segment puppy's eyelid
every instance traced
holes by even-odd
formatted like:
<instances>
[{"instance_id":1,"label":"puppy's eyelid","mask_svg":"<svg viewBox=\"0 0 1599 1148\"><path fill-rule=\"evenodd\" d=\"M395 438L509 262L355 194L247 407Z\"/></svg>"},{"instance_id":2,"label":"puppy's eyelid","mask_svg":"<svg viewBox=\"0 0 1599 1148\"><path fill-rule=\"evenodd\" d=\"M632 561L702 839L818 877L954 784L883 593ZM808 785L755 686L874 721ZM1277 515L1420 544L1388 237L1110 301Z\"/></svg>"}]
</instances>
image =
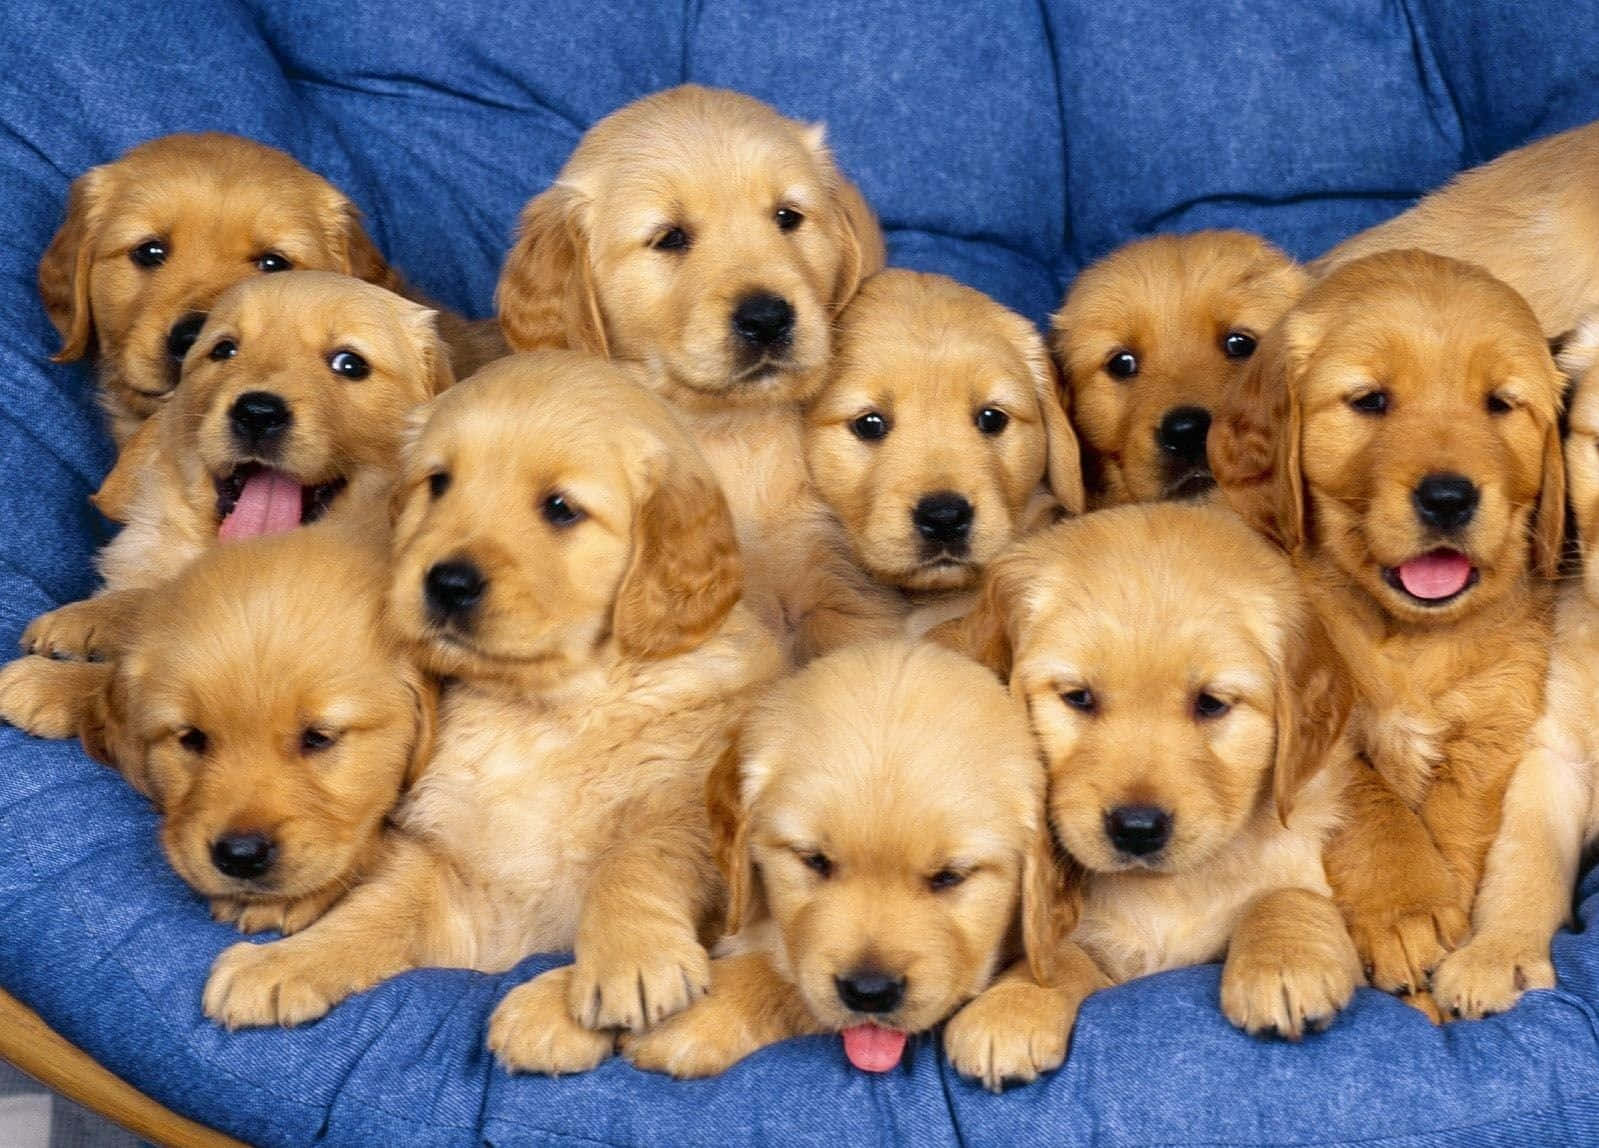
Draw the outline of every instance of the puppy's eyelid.
<instances>
[{"instance_id":1,"label":"puppy's eyelid","mask_svg":"<svg viewBox=\"0 0 1599 1148\"><path fill-rule=\"evenodd\" d=\"M673 226L657 233L649 239L647 245L655 250L666 251L678 251L685 250L692 245L692 236L685 228L678 226Z\"/></svg>"},{"instance_id":2,"label":"puppy's eyelid","mask_svg":"<svg viewBox=\"0 0 1599 1148\"><path fill-rule=\"evenodd\" d=\"M1090 716L1098 712L1099 701L1093 691L1085 687L1077 687L1061 691L1060 696L1068 707Z\"/></svg>"},{"instance_id":3,"label":"puppy's eyelid","mask_svg":"<svg viewBox=\"0 0 1599 1148\"><path fill-rule=\"evenodd\" d=\"M205 732L197 728L189 727L178 731L177 739L180 745L186 750L196 755L204 754L209 746L209 739Z\"/></svg>"},{"instance_id":4,"label":"puppy's eyelid","mask_svg":"<svg viewBox=\"0 0 1599 1148\"><path fill-rule=\"evenodd\" d=\"M329 749L339 739L339 733L322 729L312 726L308 726L302 731L300 739L300 749L302 753L313 754Z\"/></svg>"}]
</instances>

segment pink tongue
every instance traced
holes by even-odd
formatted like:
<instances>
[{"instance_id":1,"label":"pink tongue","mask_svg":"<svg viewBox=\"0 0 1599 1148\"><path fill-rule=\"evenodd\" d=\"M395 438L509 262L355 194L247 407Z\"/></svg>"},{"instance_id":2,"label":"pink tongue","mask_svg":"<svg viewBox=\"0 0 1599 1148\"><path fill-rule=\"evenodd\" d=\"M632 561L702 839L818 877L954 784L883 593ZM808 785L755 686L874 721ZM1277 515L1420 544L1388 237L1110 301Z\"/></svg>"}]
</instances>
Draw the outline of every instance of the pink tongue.
<instances>
[{"instance_id":1,"label":"pink tongue","mask_svg":"<svg viewBox=\"0 0 1599 1148\"><path fill-rule=\"evenodd\" d=\"M1470 576L1472 566L1467 556L1454 551L1440 550L1412 559L1398 567L1398 576L1405 589L1419 600L1434 600L1448 598L1464 588Z\"/></svg>"},{"instance_id":2,"label":"pink tongue","mask_svg":"<svg viewBox=\"0 0 1599 1148\"><path fill-rule=\"evenodd\" d=\"M233 509L220 525L219 539L229 541L279 533L298 527L302 513L302 487L283 473L264 467L248 477Z\"/></svg>"},{"instance_id":3,"label":"pink tongue","mask_svg":"<svg viewBox=\"0 0 1599 1148\"><path fill-rule=\"evenodd\" d=\"M850 1063L860 1070L879 1073L889 1071L899 1064L907 1039L906 1032L882 1028L868 1023L843 1030L842 1034L845 1051Z\"/></svg>"}]
</instances>

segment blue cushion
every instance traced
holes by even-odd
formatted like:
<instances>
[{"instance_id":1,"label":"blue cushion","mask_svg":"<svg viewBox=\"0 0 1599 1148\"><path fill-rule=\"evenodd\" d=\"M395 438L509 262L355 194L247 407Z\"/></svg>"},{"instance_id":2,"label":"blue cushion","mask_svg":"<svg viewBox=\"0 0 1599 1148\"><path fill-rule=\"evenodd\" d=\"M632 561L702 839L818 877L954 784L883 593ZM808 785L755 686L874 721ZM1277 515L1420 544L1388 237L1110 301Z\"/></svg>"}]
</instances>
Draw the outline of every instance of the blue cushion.
<instances>
[{"instance_id":1,"label":"blue cushion","mask_svg":"<svg viewBox=\"0 0 1599 1148\"><path fill-rule=\"evenodd\" d=\"M1599 116L1599 25L1554 0L1347 0L1106 4L1089 0L883 0L866 12L842 1L719 0L650 6L613 0L547 0L535 10L494 0L377 3L130 0L118 6L12 0L0 49L0 192L8 206L8 241L0 250L0 521L0 648L10 648L29 618L92 589L89 558L106 529L85 503L110 456L83 369L49 364L57 341L35 297L34 264L61 218L69 179L152 134L208 128L241 132L285 148L347 190L367 213L379 245L428 292L473 314L485 314L514 218L596 118L645 92L688 79L743 88L797 116L826 120L835 150L883 215L894 262L951 273L1043 321L1080 265L1139 233L1223 225L1258 230L1306 258L1397 210L1459 169L1537 137ZM508 1078L482 1051L485 1019L500 995L558 958L533 958L503 977L440 969L409 974L348 1002L305 1030L225 1034L201 1017L198 994L211 960L233 937L165 867L149 806L72 744L40 742L0 729L0 983L119 1075L171 1107L257 1144L429 1144L876 1143L1383 1144L1591 1143L1599 1133L1599 940L1584 931L1557 939L1560 990L1533 994L1509 1016L1437 1029L1394 1000L1366 990L1332 1030L1296 1046L1250 1040L1219 1017L1214 965L1149 978L1094 997L1082 1011L1069 1064L1044 1082L996 1098L955 1077L927 1039L902 1071L871 1078L848 1069L836 1041L817 1037L769 1049L716 1080L678 1084L613 1062L588 1077ZM1588 879L1581 918L1599 913L1599 879Z\"/></svg>"}]
</instances>

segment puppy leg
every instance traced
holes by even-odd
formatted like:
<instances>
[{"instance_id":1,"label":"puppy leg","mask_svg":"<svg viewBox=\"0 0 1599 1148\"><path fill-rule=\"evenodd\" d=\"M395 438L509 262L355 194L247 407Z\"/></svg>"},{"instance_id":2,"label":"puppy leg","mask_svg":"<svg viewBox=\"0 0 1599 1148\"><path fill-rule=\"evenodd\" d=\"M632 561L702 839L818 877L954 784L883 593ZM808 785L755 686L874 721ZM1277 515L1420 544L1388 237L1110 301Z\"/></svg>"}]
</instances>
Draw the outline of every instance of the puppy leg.
<instances>
[{"instance_id":1,"label":"puppy leg","mask_svg":"<svg viewBox=\"0 0 1599 1148\"><path fill-rule=\"evenodd\" d=\"M471 965L471 937L461 920L464 896L446 864L419 842L395 832L369 880L351 891L325 916L301 933L263 945L242 942L227 949L215 961L203 993L203 1009L208 1017L230 1029L270 1025L294 1026L320 1017L341 1000L409 969L434 965Z\"/></svg>"},{"instance_id":2,"label":"puppy leg","mask_svg":"<svg viewBox=\"0 0 1599 1148\"><path fill-rule=\"evenodd\" d=\"M111 664L102 662L64 661L29 654L0 668L0 718L37 737L63 739L77 736L92 699L104 686L111 673Z\"/></svg>"},{"instance_id":3,"label":"puppy leg","mask_svg":"<svg viewBox=\"0 0 1599 1148\"><path fill-rule=\"evenodd\" d=\"M1360 959L1337 907L1326 896L1303 889L1279 889L1260 895L1246 910L1230 942L1222 976L1221 1007L1228 1020L1253 1035L1277 1035L1296 1041L1307 1031L1319 1031L1328 1026L1362 983Z\"/></svg>"},{"instance_id":4,"label":"puppy leg","mask_svg":"<svg viewBox=\"0 0 1599 1148\"><path fill-rule=\"evenodd\" d=\"M126 625L145 593L141 590L119 590L71 603L38 617L24 631L20 644L24 652L62 660L101 661L117 657L126 639Z\"/></svg>"},{"instance_id":5,"label":"puppy leg","mask_svg":"<svg viewBox=\"0 0 1599 1148\"><path fill-rule=\"evenodd\" d=\"M625 1035L621 1038L621 1053L638 1068L682 1078L714 1076L762 1048L786 1039L825 1031L812 1018L797 990L777 973L766 953L748 953L712 961L710 992L692 1006L643 1034Z\"/></svg>"},{"instance_id":6,"label":"puppy leg","mask_svg":"<svg viewBox=\"0 0 1599 1148\"><path fill-rule=\"evenodd\" d=\"M286 936L303 930L322 916L346 892L343 883L337 884L296 899L260 901L228 897L212 898L210 904L213 919L234 925L241 932L248 934L274 931Z\"/></svg>"},{"instance_id":7,"label":"puppy leg","mask_svg":"<svg viewBox=\"0 0 1599 1148\"><path fill-rule=\"evenodd\" d=\"M1001 1092L1007 1084L1025 1084L1063 1064L1078 1009L1087 995L1112 984L1080 947L1069 942L1061 946L1057 955L1058 972L1049 986L1036 982L1026 961L1018 961L952 1017L945 1028L944 1045L949 1061L963 1075L976 1079L992 1092Z\"/></svg>"}]
</instances>

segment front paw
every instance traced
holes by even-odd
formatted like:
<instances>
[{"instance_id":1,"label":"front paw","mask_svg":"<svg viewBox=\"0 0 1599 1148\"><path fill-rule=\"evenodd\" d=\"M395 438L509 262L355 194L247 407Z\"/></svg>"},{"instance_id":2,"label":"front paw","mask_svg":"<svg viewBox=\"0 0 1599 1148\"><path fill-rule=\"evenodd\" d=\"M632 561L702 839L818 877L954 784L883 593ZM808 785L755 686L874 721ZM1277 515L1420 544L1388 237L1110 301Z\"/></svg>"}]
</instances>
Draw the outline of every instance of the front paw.
<instances>
[{"instance_id":1,"label":"front paw","mask_svg":"<svg viewBox=\"0 0 1599 1148\"><path fill-rule=\"evenodd\" d=\"M568 1005L572 1018L588 1029L609 1028L639 1033L691 1005L708 991L711 976L709 955L691 934L675 936L652 930L635 930L625 942L611 938L580 945L568 988Z\"/></svg>"},{"instance_id":2,"label":"front paw","mask_svg":"<svg viewBox=\"0 0 1599 1148\"><path fill-rule=\"evenodd\" d=\"M618 1046L622 1055L637 1068L684 1079L718 1075L763 1046L752 1038L750 1026L729 1007L725 998L713 993L646 1032L622 1035Z\"/></svg>"},{"instance_id":3,"label":"front paw","mask_svg":"<svg viewBox=\"0 0 1599 1148\"><path fill-rule=\"evenodd\" d=\"M1342 928L1322 933L1230 950L1224 967L1221 986L1221 1010L1233 1024L1254 1036L1277 1036L1296 1042L1305 1033L1325 1030L1348 1003L1362 981L1360 962L1354 945Z\"/></svg>"},{"instance_id":4,"label":"front paw","mask_svg":"<svg viewBox=\"0 0 1599 1148\"><path fill-rule=\"evenodd\" d=\"M491 1016L486 1045L506 1070L559 1075L591 1071L611 1055L615 1044L614 1034L586 1029L569 1014L567 999L572 968L566 967L549 971L511 990Z\"/></svg>"},{"instance_id":5,"label":"front paw","mask_svg":"<svg viewBox=\"0 0 1599 1148\"><path fill-rule=\"evenodd\" d=\"M206 1015L229 1030L276 1025L291 1027L319 1018L347 994L325 975L323 964L315 955L296 948L294 942L277 942L261 945L244 942L229 947L217 958L204 989L202 1004Z\"/></svg>"},{"instance_id":6,"label":"front paw","mask_svg":"<svg viewBox=\"0 0 1599 1148\"><path fill-rule=\"evenodd\" d=\"M0 718L36 737L62 739L77 736L91 696L104 685L109 673L108 665L61 661L30 655L14 660L0 669Z\"/></svg>"},{"instance_id":7,"label":"front paw","mask_svg":"<svg viewBox=\"0 0 1599 1148\"><path fill-rule=\"evenodd\" d=\"M993 985L957 1012L946 1025L944 1036L945 1053L956 1070L997 1094L1008 1084L1025 1084L1060 1066L1065 1058L1078 1001L1068 992L1027 982L1012 982Z\"/></svg>"},{"instance_id":8,"label":"front paw","mask_svg":"<svg viewBox=\"0 0 1599 1148\"><path fill-rule=\"evenodd\" d=\"M67 604L34 619L24 630L20 644L25 653L57 660L99 662L113 657L120 643L121 617L123 612L113 595L111 599L91 598Z\"/></svg>"},{"instance_id":9,"label":"front paw","mask_svg":"<svg viewBox=\"0 0 1599 1148\"><path fill-rule=\"evenodd\" d=\"M1400 995L1408 995L1424 991L1431 974L1469 931L1469 919L1463 910L1451 903L1416 909L1388 911L1353 923L1350 932L1370 983L1379 990Z\"/></svg>"},{"instance_id":10,"label":"front paw","mask_svg":"<svg viewBox=\"0 0 1599 1148\"><path fill-rule=\"evenodd\" d=\"M1434 972L1431 991L1441 1012L1452 1018L1477 1019L1506 1011L1516 1004L1525 990L1555 988L1556 977L1546 946L1529 945L1516 940L1479 936L1445 958Z\"/></svg>"},{"instance_id":11,"label":"front paw","mask_svg":"<svg viewBox=\"0 0 1599 1148\"><path fill-rule=\"evenodd\" d=\"M226 897L211 898L210 905L213 918L220 922L232 924L242 933L251 934L274 932L287 936L302 930L320 918L339 897L338 891L314 893L303 898L265 901Z\"/></svg>"}]
</instances>

